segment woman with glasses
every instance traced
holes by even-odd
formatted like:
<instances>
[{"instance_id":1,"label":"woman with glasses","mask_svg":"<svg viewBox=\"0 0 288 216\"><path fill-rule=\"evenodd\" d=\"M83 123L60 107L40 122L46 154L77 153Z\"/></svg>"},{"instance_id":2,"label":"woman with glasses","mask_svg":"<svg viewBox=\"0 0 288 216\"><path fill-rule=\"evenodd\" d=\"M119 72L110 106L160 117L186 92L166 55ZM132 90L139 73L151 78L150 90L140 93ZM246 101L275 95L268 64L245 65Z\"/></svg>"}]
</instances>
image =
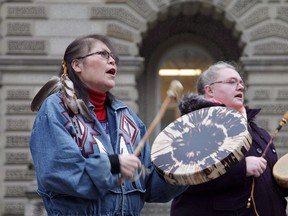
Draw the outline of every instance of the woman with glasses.
<instances>
[{"instance_id":1,"label":"woman with glasses","mask_svg":"<svg viewBox=\"0 0 288 216\"><path fill-rule=\"evenodd\" d=\"M225 106L236 110L243 114L247 119L252 137L252 144L244 159L241 160L238 164L231 168L223 175L211 181L197 185L192 185L183 193L174 199L171 206L171 216L237 216L258 216L282 216L286 215L286 204L285 195L288 195L288 190L278 186L273 178L272 171L273 166L277 160L277 156L275 146L271 145L264 158L262 156L263 152L271 137L264 129L258 127L254 120L261 109L251 109L244 106L244 101L245 85L241 77L234 66L225 62L218 62L207 69L198 79L197 88L198 94L189 93L184 95L179 105L180 112L183 115L201 108L216 106Z\"/></svg>"},{"instance_id":2,"label":"woman with glasses","mask_svg":"<svg viewBox=\"0 0 288 216\"><path fill-rule=\"evenodd\" d=\"M39 195L42 197L48 215L79 216L108 215L139 215L145 201L150 202L167 202L187 188L169 185L157 175L151 164L149 144L147 143L138 157L133 155L133 152L146 132L144 124L128 106L113 96L110 91L115 85L117 70L118 59L110 42L105 36L97 35L89 35L74 40L66 49L59 77L54 77L46 83L32 101L31 110L38 111L31 134L30 147L37 177Z\"/></svg>"}]
</instances>

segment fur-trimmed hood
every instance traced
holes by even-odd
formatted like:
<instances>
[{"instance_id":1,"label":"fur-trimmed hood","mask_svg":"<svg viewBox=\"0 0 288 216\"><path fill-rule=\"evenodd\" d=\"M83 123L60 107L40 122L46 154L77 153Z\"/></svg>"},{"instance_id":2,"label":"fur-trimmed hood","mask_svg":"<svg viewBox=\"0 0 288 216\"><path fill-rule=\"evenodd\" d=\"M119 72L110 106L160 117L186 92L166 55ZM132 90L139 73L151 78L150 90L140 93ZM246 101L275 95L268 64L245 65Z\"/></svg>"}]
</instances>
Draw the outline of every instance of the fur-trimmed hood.
<instances>
[{"instance_id":1,"label":"fur-trimmed hood","mask_svg":"<svg viewBox=\"0 0 288 216\"><path fill-rule=\"evenodd\" d=\"M220 104L212 102L206 99L202 96L194 93L186 93L181 99L178 105L181 115L184 115L190 112L200 109L213 106L225 106L224 104Z\"/></svg>"},{"instance_id":2,"label":"fur-trimmed hood","mask_svg":"<svg viewBox=\"0 0 288 216\"><path fill-rule=\"evenodd\" d=\"M188 93L184 95L183 96L178 105L179 110L182 116L190 112L200 109L213 106L226 106L223 104L221 104L210 101L206 99L202 96L195 93ZM248 107L244 107L246 108L247 117L249 121L254 121L254 119L261 109L252 109Z\"/></svg>"}]
</instances>

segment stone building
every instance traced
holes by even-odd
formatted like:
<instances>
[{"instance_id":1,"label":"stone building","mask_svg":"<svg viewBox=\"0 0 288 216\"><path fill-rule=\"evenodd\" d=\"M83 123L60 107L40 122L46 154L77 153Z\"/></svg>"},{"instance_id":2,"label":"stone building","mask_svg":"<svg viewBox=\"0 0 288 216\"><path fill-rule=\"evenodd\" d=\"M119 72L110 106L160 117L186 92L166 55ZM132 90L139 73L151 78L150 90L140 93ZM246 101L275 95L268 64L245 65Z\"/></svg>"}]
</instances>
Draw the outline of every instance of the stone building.
<instances>
[{"instance_id":1,"label":"stone building","mask_svg":"<svg viewBox=\"0 0 288 216\"><path fill-rule=\"evenodd\" d=\"M247 104L253 107L263 107L258 123L272 133L288 107L288 0L80 0L0 0L0 118L0 215L45 215L35 192L35 174L31 166L31 158L28 145L30 133L35 115L30 110L31 99L43 84L52 76L58 73L65 48L74 38L86 34L95 33L107 35L113 40L120 58L119 73L114 94L129 104L135 110L148 126L152 121L165 97L166 91L172 79L179 79L184 86L184 91L194 91L196 76L184 77L165 77L158 74L159 69L199 69L203 71L209 64L221 60L237 62L241 66L240 70L249 88L246 94ZM151 137L151 141L164 126L178 117L176 102L170 105L163 119ZM288 152L288 130L284 127L274 140L280 156ZM169 204L151 204L143 210L143 215L169 215Z\"/></svg>"}]
</instances>

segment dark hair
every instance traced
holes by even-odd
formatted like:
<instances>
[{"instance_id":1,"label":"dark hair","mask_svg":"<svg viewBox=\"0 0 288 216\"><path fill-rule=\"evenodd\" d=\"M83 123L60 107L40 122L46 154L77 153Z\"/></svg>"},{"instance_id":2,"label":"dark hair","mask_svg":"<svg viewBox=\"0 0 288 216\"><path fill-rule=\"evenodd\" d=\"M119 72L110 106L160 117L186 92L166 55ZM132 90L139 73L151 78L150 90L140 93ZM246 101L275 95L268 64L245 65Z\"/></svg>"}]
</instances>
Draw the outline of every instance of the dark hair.
<instances>
[{"instance_id":1,"label":"dark hair","mask_svg":"<svg viewBox=\"0 0 288 216\"><path fill-rule=\"evenodd\" d=\"M115 50L109 38L103 35L91 34L92 35L87 35L76 39L68 45L64 54L63 61L66 63L68 76L71 81L73 82L75 91L78 98L82 98L86 105L89 100L89 96L88 91L86 84L82 82L76 74L74 70L71 65L73 60L85 55L89 53L93 48L95 41L100 41L104 43L111 51L116 57L116 55ZM106 99L106 102L110 102L115 97L109 92L107 92L107 97L108 101ZM64 71L62 66L60 72L59 76L61 76Z\"/></svg>"}]
</instances>

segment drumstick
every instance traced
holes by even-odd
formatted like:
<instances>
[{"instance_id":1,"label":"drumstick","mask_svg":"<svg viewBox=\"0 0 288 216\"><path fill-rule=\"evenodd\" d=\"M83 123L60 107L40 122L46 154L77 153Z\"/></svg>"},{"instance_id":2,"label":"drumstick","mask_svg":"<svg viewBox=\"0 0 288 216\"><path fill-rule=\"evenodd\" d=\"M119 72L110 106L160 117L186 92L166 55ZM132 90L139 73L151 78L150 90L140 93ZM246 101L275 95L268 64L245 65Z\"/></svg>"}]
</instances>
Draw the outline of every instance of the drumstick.
<instances>
[{"instance_id":1,"label":"drumstick","mask_svg":"<svg viewBox=\"0 0 288 216\"><path fill-rule=\"evenodd\" d=\"M260 156L264 158L269 147L272 143L274 139L283 126L286 125L286 124L288 120L288 110L284 115L280 122L278 126L272 135L270 140L267 145L262 155ZM254 199L254 193L255 181L255 177L253 177L251 192L251 194L249 198L248 197L247 208L250 208L251 203L251 199L252 201L256 215L259 215L257 211Z\"/></svg>"},{"instance_id":2,"label":"drumstick","mask_svg":"<svg viewBox=\"0 0 288 216\"><path fill-rule=\"evenodd\" d=\"M272 143L274 139L283 126L287 124L288 118L288 110L284 115L280 122L279 123L278 127L276 129L272 135L270 140L267 145L262 155L262 157L265 157L267 151L269 147Z\"/></svg>"},{"instance_id":3,"label":"drumstick","mask_svg":"<svg viewBox=\"0 0 288 216\"><path fill-rule=\"evenodd\" d=\"M138 156L140 153L145 144L145 143L153 131L154 129L162 118L170 102L174 99L174 100L178 100L183 89L183 87L181 83L177 80L173 80L170 84L170 86L167 92L167 95L158 112L151 124L147 130L147 131L143 137L140 141L137 147L134 152L134 155Z\"/></svg>"},{"instance_id":4,"label":"drumstick","mask_svg":"<svg viewBox=\"0 0 288 216\"><path fill-rule=\"evenodd\" d=\"M169 88L167 91L167 95L157 114L150 125L142 139L140 141L137 147L134 152L134 155L139 156L140 153L143 148L144 147L147 140L163 116L170 102L174 99L174 100L178 100L180 97L182 90L183 92L183 87L181 83L177 80L173 80L170 84ZM120 182L121 184L123 181L123 177L121 177Z\"/></svg>"}]
</instances>

